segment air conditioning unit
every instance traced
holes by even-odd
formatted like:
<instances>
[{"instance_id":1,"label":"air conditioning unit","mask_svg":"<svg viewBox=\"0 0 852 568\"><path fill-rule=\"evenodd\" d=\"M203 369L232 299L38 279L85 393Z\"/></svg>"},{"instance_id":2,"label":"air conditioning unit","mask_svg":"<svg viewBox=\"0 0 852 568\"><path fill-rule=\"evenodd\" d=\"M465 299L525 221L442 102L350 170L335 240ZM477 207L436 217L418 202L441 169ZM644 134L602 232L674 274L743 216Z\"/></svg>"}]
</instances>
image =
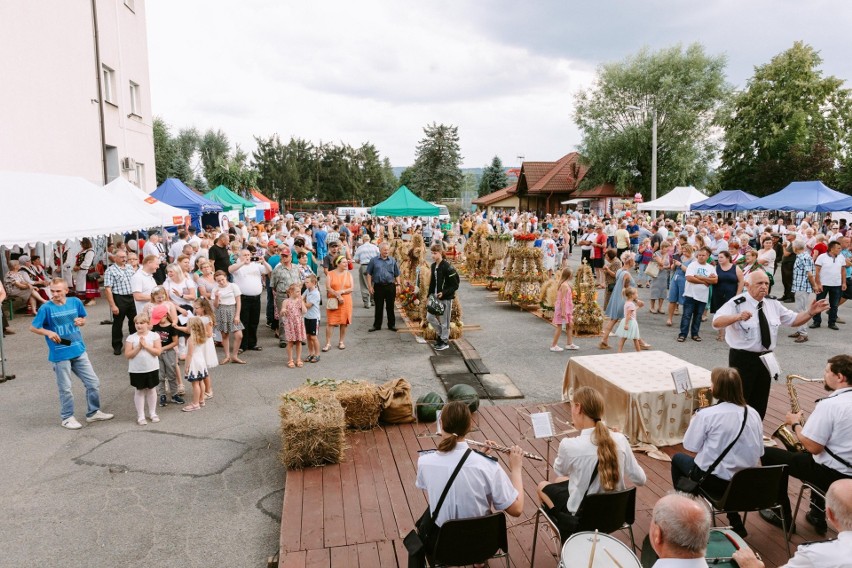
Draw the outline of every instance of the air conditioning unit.
<instances>
[{"instance_id":1,"label":"air conditioning unit","mask_svg":"<svg viewBox=\"0 0 852 568\"><path fill-rule=\"evenodd\" d=\"M135 170L136 166L135 159L128 157L124 157L121 161L121 169L124 171L131 171Z\"/></svg>"}]
</instances>

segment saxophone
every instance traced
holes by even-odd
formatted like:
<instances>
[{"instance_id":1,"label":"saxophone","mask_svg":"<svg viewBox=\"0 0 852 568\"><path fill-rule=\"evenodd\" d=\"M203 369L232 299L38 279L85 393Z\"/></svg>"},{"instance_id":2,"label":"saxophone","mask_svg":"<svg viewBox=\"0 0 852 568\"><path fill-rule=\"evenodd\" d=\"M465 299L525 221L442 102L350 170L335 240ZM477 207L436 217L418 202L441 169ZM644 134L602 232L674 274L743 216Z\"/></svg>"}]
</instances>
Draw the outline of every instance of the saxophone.
<instances>
[{"instance_id":1,"label":"saxophone","mask_svg":"<svg viewBox=\"0 0 852 568\"><path fill-rule=\"evenodd\" d=\"M805 452L805 448L797 438L791 429L785 424L780 425L774 432L772 436L778 438L789 452ZM793 382L797 380L810 383L823 382L823 379L809 379L798 375L792 374L787 376L786 383L791 404L791 413L799 413L801 409L799 403L797 391ZM804 425L804 418L800 424Z\"/></svg>"}]
</instances>

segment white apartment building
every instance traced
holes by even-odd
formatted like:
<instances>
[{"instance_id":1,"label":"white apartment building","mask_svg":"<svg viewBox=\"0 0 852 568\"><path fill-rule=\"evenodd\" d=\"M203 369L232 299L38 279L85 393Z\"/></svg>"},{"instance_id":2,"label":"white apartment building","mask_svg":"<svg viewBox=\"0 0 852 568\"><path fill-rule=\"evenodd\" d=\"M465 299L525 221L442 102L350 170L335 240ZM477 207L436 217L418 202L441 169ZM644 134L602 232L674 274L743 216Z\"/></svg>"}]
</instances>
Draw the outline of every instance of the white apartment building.
<instances>
[{"instance_id":1,"label":"white apartment building","mask_svg":"<svg viewBox=\"0 0 852 568\"><path fill-rule=\"evenodd\" d=\"M17 171L79 176L99 185L107 183L121 175L150 193L156 188L145 10L145 0L1 0L0 5L0 171Z\"/></svg>"}]
</instances>

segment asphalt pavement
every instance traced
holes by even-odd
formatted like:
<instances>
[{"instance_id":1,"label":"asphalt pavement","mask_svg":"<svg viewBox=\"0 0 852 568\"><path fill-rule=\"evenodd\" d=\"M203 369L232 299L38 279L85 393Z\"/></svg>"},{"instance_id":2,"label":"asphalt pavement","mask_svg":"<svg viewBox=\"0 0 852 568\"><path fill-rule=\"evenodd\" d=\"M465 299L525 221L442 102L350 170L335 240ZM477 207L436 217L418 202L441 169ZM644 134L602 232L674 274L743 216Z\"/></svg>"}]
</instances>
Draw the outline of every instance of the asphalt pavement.
<instances>
[{"instance_id":1,"label":"asphalt pavement","mask_svg":"<svg viewBox=\"0 0 852 568\"><path fill-rule=\"evenodd\" d=\"M109 326L97 325L108 314L104 299L91 309L84 335L93 364L100 378L102 409L117 416L109 422L85 424L85 396L80 382L75 379L76 416L85 426L77 432L60 428L58 395L43 339L27 331L31 318L16 315L10 327L18 333L6 339L8 370L18 378L0 385L0 453L5 458L0 466L0 499L4 506L4 528L0 533L1 566L28 567L62 566L113 567L123 565L166 567L224 566L259 567L277 550L285 471L278 461L279 443L277 403L280 394L309 378L368 379L379 382L402 376L411 382L416 396L432 390L444 392L428 361L433 350L406 331L368 333L373 312L362 307L356 290L353 322L343 352L334 347L316 364L288 370L285 355L261 317L259 335L264 351L244 353L248 366L228 365L212 370L214 397L200 412L182 413L176 404L160 409L161 423L137 426L125 358L112 355ZM465 323L479 327L465 334L491 372L507 374L527 397L504 404L528 404L559 400L564 369L571 355L598 355L598 338L577 338L580 351L549 352L553 328L549 323L507 303L496 303L496 293L463 282L460 291ZM639 314L640 332L652 346L707 368L727 364L727 349L705 322L702 343L676 343L677 328L665 327L665 316L644 313ZM829 356L848 352L849 325L836 332L824 328L812 331L810 343L796 345L783 334L777 353L783 372L819 377ZM840 316L852 321L852 310L844 306Z\"/></svg>"}]
</instances>

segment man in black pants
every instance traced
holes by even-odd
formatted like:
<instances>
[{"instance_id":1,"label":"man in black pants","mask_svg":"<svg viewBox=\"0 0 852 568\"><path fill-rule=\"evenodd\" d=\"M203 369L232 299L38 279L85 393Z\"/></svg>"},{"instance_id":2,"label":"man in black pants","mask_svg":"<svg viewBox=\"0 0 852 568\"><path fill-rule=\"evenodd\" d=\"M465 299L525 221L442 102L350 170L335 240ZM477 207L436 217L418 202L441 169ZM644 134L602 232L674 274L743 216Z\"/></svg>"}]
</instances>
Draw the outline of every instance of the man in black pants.
<instances>
[{"instance_id":1,"label":"man in black pants","mask_svg":"<svg viewBox=\"0 0 852 568\"><path fill-rule=\"evenodd\" d=\"M829 306L827 300L814 301L806 311L796 313L786 308L777 300L767 295L770 283L765 271L759 270L749 273L746 279L747 291L734 297L717 310L713 320L713 328L717 330L725 329L725 339L730 348L729 355L729 366L737 369L743 381L743 391L748 405L755 409L763 420L766 413L772 377L760 357L772 353L776 345L778 332L781 325L796 327L803 325L815 315L827 310Z\"/></svg>"},{"instance_id":2,"label":"man in black pants","mask_svg":"<svg viewBox=\"0 0 852 568\"><path fill-rule=\"evenodd\" d=\"M400 273L399 267L395 259L389 256L389 247L387 243L382 243L379 248L380 255L370 260L366 272L368 288L375 301L375 308L374 325L367 331L372 332L381 329L383 308L386 310L389 330L396 331L395 325L394 302L395 304L396 287L399 283Z\"/></svg>"},{"instance_id":3,"label":"man in black pants","mask_svg":"<svg viewBox=\"0 0 852 568\"><path fill-rule=\"evenodd\" d=\"M124 319L127 318L129 334L136 333L134 319L137 314L133 294L131 279L135 271L127 262L128 254L125 250L119 250L113 257L114 263L105 271L104 278L105 295L110 306L112 317L112 344L114 355L120 355L123 351L124 338L122 331Z\"/></svg>"},{"instance_id":4,"label":"man in black pants","mask_svg":"<svg viewBox=\"0 0 852 568\"><path fill-rule=\"evenodd\" d=\"M852 478L852 355L837 355L828 360L824 373L825 389L831 391L830 395L820 400L805 425L801 426L802 412L786 414L785 424L794 432L805 449L805 452L792 452L778 448L766 448L762 461L764 466L784 464L789 465L789 475L814 485L824 494L832 483L839 479ZM823 497L811 493L811 510L805 516L806 521L813 526L818 534L825 534L826 528ZM785 517L790 525L791 511L786 484L779 488L779 501L783 504ZM781 519L772 510L765 510L760 513L762 518L777 526L781 526Z\"/></svg>"}]
</instances>

